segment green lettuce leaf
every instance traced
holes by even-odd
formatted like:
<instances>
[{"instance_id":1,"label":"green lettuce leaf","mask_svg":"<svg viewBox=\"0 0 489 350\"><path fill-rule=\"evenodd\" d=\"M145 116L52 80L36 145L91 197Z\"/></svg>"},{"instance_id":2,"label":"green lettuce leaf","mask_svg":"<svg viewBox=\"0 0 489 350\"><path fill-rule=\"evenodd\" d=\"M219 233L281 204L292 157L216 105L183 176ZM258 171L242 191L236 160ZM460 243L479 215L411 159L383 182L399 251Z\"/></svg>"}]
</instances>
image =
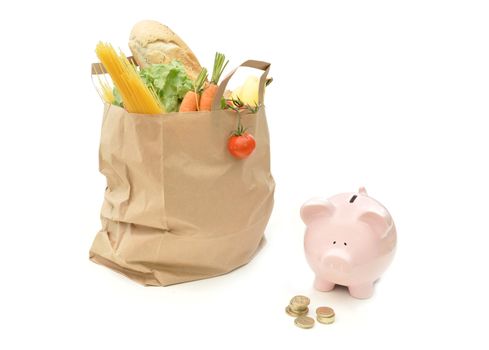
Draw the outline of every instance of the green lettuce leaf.
<instances>
[{"instance_id":1,"label":"green lettuce leaf","mask_svg":"<svg viewBox=\"0 0 489 350\"><path fill-rule=\"evenodd\" d=\"M174 112L179 110L180 104L183 98L188 91L193 89L193 83L187 75L183 65L175 60L168 64L154 64L140 70L140 75L147 86L154 90L160 101L165 108L166 112Z\"/></svg>"},{"instance_id":2,"label":"green lettuce leaf","mask_svg":"<svg viewBox=\"0 0 489 350\"><path fill-rule=\"evenodd\" d=\"M113 91L114 99L113 104L120 107L124 107L123 105L123 101L121 96L118 90L114 86Z\"/></svg>"}]
</instances>

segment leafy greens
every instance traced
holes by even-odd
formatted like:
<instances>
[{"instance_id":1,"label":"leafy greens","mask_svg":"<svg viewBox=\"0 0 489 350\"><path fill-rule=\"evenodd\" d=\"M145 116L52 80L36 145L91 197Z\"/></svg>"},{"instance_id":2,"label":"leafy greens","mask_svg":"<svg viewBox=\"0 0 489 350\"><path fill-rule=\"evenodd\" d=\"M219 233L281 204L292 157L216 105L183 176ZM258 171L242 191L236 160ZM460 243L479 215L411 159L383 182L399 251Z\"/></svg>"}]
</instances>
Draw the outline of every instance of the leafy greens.
<instances>
[{"instance_id":1,"label":"leafy greens","mask_svg":"<svg viewBox=\"0 0 489 350\"><path fill-rule=\"evenodd\" d=\"M178 61L175 60L168 64L154 64L140 70L139 73L143 81L150 89L154 91L167 112L175 112L179 110L180 104L183 98L188 91L193 89L193 84L191 80L188 76L182 64ZM114 87L114 105L123 106L123 102L119 92Z\"/></svg>"}]
</instances>

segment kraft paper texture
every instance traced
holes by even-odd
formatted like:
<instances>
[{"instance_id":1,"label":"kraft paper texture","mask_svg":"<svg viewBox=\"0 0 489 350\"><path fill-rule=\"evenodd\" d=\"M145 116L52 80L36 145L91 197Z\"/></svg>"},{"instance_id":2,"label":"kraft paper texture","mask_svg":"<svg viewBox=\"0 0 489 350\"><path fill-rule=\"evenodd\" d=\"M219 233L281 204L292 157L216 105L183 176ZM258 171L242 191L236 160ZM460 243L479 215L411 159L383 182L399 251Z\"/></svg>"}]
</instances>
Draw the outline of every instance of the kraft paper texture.
<instances>
[{"instance_id":1,"label":"kraft paper texture","mask_svg":"<svg viewBox=\"0 0 489 350\"><path fill-rule=\"evenodd\" d=\"M232 157L227 149L227 139L237 124L237 112L226 110L215 110L207 112L174 113L159 115L132 114L117 106L106 105L101 134L99 157L100 172L108 179L101 214L102 229L97 233L90 251L90 259L119 272L144 285L168 285L225 274L249 262L262 242L266 226L272 211L275 184L270 171L269 134L264 106L255 114L242 114L242 123L256 139L256 149L247 159L239 160ZM220 88L221 95L230 76Z\"/></svg>"}]
</instances>

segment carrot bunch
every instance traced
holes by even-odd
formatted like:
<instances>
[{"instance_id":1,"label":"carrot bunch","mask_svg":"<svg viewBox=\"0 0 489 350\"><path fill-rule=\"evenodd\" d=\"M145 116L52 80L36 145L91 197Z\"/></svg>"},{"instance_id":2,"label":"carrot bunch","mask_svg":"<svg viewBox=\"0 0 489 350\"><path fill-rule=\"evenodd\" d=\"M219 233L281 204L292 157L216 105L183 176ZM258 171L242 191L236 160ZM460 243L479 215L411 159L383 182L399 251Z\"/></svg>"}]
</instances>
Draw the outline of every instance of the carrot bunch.
<instances>
[{"instance_id":1,"label":"carrot bunch","mask_svg":"<svg viewBox=\"0 0 489 350\"><path fill-rule=\"evenodd\" d=\"M200 106L200 111L210 111L213 102L218 89L218 84L221 76L223 72L229 61L225 61L225 55L216 51L212 76L211 80L207 87L204 90L201 97Z\"/></svg>"},{"instance_id":2,"label":"carrot bunch","mask_svg":"<svg viewBox=\"0 0 489 350\"><path fill-rule=\"evenodd\" d=\"M180 107L180 112L201 111L210 111L218 89L218 84L221 76L225 68L229 61L226 61L224 54L216 52L211 80L203 89L204 84L207 79L207 71L204 67L196 80L194 91L190 91L185 95Z\"/></svg>"},{"instance_id":3,"label":"carrot bunch","mask_svg":"<svg viewBox=\"0 0 489 350\"><path fill-rule=\"evenodd\" d=\"M194 90L191 90L186 93L180 105L179 112L188 112L197 111L200 103L200 97L203 91L203 87L208 75L206 67L202 69L197 78L194 84Z\"/></svg>"}]
</instances>

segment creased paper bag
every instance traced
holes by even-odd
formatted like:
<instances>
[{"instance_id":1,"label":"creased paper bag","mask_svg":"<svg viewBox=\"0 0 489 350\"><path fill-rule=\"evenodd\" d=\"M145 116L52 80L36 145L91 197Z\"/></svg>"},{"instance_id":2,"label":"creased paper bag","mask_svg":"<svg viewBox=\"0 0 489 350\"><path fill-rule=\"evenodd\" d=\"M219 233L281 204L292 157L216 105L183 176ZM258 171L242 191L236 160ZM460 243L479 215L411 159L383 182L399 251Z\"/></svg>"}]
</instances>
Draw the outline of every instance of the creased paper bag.
<instances>
[{"instance_id":1,"label":"creased paper bag","mask_svg":"<svg viewBox=\"0 0 489 350\"><path fill-rule=\"evenodd\" d=\"M260 245L272 210L275 184L270 171L269 135L264 106L255 114L242 114L242 123L256 139L256 149L247 159L237 160L230 155L226 146L230 132L236 128L238 115L233 111L219 109L220 98L233 72L221 82L212 112L173 113L160 115L132 114L117 106L106 106L102 126L99 157L100 171L108 180L101 212L102 228L97 234L90 250L90 259L117 271L144 285L167 285L221 275L248 263ZM259 98L263 100L264 83L270 64L256 61L247 61L242 65L264 70Z\"/></svg>"}]
</instances>

